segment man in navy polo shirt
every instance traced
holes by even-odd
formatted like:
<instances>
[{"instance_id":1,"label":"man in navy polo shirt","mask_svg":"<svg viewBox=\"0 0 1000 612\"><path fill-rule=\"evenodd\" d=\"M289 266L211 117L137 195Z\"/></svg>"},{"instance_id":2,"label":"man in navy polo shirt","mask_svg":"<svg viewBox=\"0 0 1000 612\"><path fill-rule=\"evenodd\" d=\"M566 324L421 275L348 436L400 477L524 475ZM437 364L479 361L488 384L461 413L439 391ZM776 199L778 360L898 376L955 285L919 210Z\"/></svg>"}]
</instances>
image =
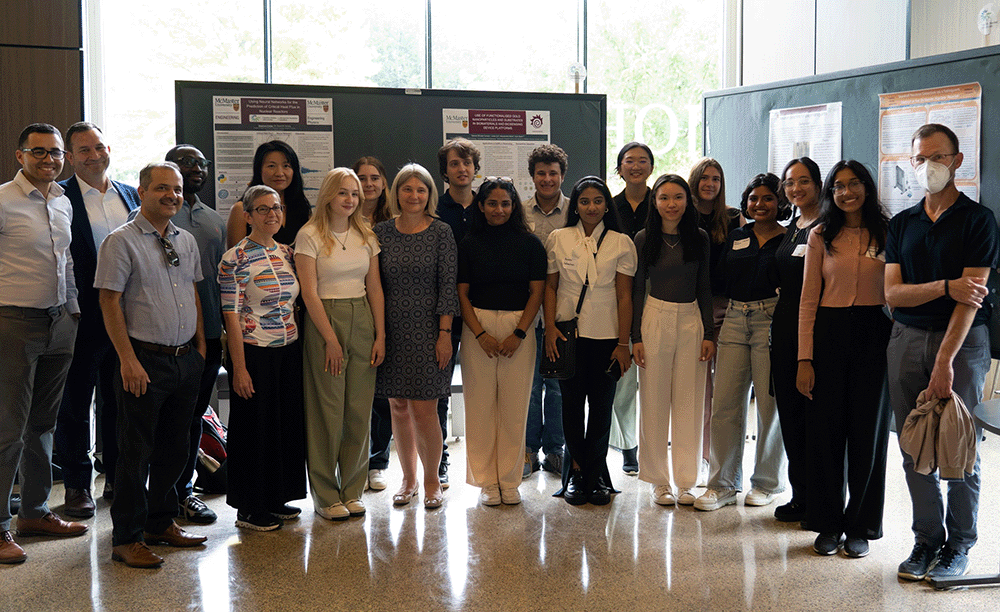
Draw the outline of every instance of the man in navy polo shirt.
<instances>
[{"instance_id":1,"label":"man in navy polo shirt","mask_svg":"<svg viewBox=\"0 0 1000 612\"><path fill-rule=\"evenodd\" d=\"M988 329L989 304L982 301L987 294L986 279L997 263L1000 235L993 212L959 192L953 180L964 159L956 136L946 125L926 124L913 135L911 163L927 196L916 205L891 219L886 248L885 291L895 322L887 352L890 402L899 428L915 405L918 394L925 390L933 397L946 398L954 390L970 408L977 404L990 364ZM903 451L903 466L912 504L915 545L909 558L899 565L898 574L903 579L916 580L964 575L968 567L968 551L976 542L976 522L980 485L980 461L977 455L973 473L948 482L947 504L943 499L937 474L923 475L914 471L914 458Z\"/></svg>"}]
</instances>

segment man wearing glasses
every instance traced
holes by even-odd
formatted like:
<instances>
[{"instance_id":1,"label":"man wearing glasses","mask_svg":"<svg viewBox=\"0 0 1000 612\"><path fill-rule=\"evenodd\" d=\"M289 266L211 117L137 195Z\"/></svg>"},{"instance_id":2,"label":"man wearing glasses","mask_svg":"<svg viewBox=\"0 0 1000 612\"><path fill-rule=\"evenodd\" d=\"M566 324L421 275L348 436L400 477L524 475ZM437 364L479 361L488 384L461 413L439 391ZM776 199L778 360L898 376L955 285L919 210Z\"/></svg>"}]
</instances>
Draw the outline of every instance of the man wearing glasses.
<instances>
[{"instance_id":1,"label":"man wearing glasses","mask_svg":"<svg viewBox=\"0 0 1000 612\"><path fill-rule=\"evenodd\" d=\"M178 227L191 233L194 237L200 253L203 279L196 284L202 307L203 324L206 341L206 363L200 379L198 396L190 429L189 454L185 469L175 486L179 504L179 516L191 523L208 524L214 522L218 517L203 501L194 495L192 484L202 430L202 416L211 399L222 361L222 346L221 291L218 282L218 267L225 250L226 223L217 212L203 203L197 195L206 183L211 162L205 158L201 151L191 145L182 144L168 150L165 159L178 165L183 179L183 205L171 222Z\"/></svg>"},{"instance_id":2,"label":"man wearing glasses","mask_svg":"<svg viewBox=\"0 0 1000 612\"><path fill-rule=\"evenodd\" d=\"M88 518L94 515L95 507L91 491L92 464L89 456L90 442L90 412L95 386L100 382L102 405L103 460L106 472L105 497L112 496L117 445L115 435L116 400L113 381L115 360L100 311L97 289L93 287L98 247L109 233L126 222L129 212L139 206L139 198L134 187L111 180L108 175L110 151L98 126L88 122L77 122L66 131L66 158L74 170L74 176L60 183L73 208L71 251L81 314L73 358L62 399L54 442L55 460L62 469L65 486L65 514L79 518Z\"/></svg>"},{"instance_id":3,"label":"man wearing glasses","mask_svg":"<svg viewBox=\"0 0 1000 612\"><path fill-rule=\"evenodd\" d=\"M174 521L178 506L175 486L187 462L190 430L204 364L205 346L201 310L196 284L203 279L198 248L193 235L170 222L183 205L183 180L178 166L170 161L147 165L139 174L141 207L135 218L109 234L100 247L95 280L106 327L119 358L119 412L117 421L119 446L113 506L112 559L134 567L158 567L164 560L149 549L147 544L163 543L181 547L199 546L208 538L185 533Z\"/></svg>"},{"instance_id":4,"label":"man wearing glasses","mask_svg":"<svg viewBox=\"0 0 1000 612\"><path fill-rule=\"evenodd\" d=\"M890 401L899 430L924 390L932 398L948 398L956 392L969 409L977 405L991 361L988 325L990 314L986 284L990 269L997 265L1000 234L993 213L955 188L955 172L964 162L955 133L941 124L927 124L918 129L911 140L912 162L918 182L927 194L917 205L894 216L890 223L885 252L885 293L895 321L887 351ZM977 454L972 473L959 474L948 482L947 500L943 500L938 473L924 474L916 472L913 457L903 451L903 467L912 503L914 544L910 557L899 565L898 576L910 580L963 576L968 567L968 550L977 542L976 522L980 485L980 462Z\"/></svg>"},{"instance_id":5,"label":"man wearing glasses","mask_svg":"<svg viewBox=\"0 0 1000 612\"><path fill-rule=\"evenodd\" d=\"M79 310L70 251L72 208L56 180L63 167L63 143L59 131L51 125L38 123L27 126L21 133L15 155L22 167L13 180L0 186L0 345L3 351L3 364L0 368L0 563L21 563L28 557L12 537L9 503L16 472L21 476L21 502L17 525L19 535L78 536L89 530L85 524L64 521L49 510L47 502L52 483L51 450L60 400L72 358Z\"/></svg>"}]
</instances>

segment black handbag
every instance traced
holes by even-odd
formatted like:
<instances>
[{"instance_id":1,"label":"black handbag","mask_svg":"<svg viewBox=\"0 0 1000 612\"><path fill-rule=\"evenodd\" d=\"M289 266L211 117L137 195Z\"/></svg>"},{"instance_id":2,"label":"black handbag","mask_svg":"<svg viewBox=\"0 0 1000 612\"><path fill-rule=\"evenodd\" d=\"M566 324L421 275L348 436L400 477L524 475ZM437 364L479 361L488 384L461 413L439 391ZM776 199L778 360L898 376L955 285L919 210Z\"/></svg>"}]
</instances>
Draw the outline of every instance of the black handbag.
<instances>
[{"instance_id":1,"label":"black handbag","mask_svg":"<svg viewBox=\"0 0 1000 612\"><path fill-rule=\"evenodd\" d=\"M578 336L578 319L589 284L589 275L583 284L576 308L576 316L568 321L555 321L555 326L567 340L557 339L556 347L559 354L557 360L550 360L547 354L543 354L540 366L540 373L545 378L560 380L566 380L574 377L576 372L576 347ZM608 230L606 226L597 243L598 252Z\"/></svg>"}]
</instances>

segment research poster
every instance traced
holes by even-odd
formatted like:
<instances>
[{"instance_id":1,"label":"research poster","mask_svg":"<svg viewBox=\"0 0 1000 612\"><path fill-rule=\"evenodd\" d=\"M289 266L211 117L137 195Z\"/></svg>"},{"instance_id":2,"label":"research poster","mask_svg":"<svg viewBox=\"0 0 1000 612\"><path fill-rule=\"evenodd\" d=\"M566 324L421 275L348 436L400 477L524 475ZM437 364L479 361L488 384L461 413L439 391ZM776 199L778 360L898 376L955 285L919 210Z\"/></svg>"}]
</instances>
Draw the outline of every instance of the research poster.
<instances>
[{"instance_id":1,"label":"research poster","mask_svg":"<svg viewBox=\"0 0 1000 612\"><path fill-rule=\"evenodd\" d=\"M952 129L959 139L959 148L964 158L955 175L955 186L975 201L979 201L982 92L979 82L960 85L879 95L879 197L888 210L893 215L919 202L925 194L917 183L910 159L912 134L922 125L929 123L940 123Z\"/></svg>"},{"instance_id":2,"label":"research poster","mask_svg":"<svg viewBox=\"0 0 1000 612\"><path fill-rule=\"evenodd\" d=\"M793 108L772 109L769 114L769 159L768 168L770 172L779 175L790 160L806 156L814 160L818 165L823 177L842 157L842 102L824 104Z\"/></svg>"},{"instance_id":3,"label":"research poster","mask_svg":"<svg viewBox=\"0 0 1000 612\"><path fill-rule=\"evenodd\" d=\"M527 162L530 152L539 145L549 143L551 132L549 111L453 109L443 109L443 133L444 142L457 137L466 138L475 143L482 153L481 167L472 187L476 188L488 176L508 177L512 179L523 201L529 198L534 194L534 184L528 172Z\"/></svg>"},{"instance_id":4,"label":"research poster","mask_svg":"<svg viewBox=\"0 0 1000 612\"><path fill-rule=\"evenodd\" d=\"M315 197L325 174L333 167L334 142L333 133L333 102L330 98L256 97L213 96L213 117L215 150L214 179L216 209L225 219L232 206L238 201L251 180L254 152L259 145L270 140L281 140L290 145L299 158L306 195L315 206Z\"/></svg>"}]
</instances>

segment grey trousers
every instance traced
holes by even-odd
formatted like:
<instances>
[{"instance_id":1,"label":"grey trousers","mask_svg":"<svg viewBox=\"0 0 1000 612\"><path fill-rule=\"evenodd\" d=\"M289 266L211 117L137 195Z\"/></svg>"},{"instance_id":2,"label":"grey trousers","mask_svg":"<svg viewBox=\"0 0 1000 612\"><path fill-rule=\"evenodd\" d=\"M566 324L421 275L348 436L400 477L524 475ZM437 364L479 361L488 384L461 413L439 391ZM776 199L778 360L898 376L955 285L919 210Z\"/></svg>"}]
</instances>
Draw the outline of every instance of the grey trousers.
<instances>
[{"instance_id":1,"label":"grey trousers","mask_svg":"<svg viewBox=\"0 0 1000 612\"><path fill-rule=\"evenodd\" d=\"M974 471L962 480L948 481L947 509L941 491L938 474L923 475L915 472L913 458L901 450L904 472L912 503L912 527L916 542L938 547L946 543L956 550L967 552L977 541L976 523L980 488L980 459L977 453ZM893 326L887 351L890 404L894 413L898 432L909 413L915 407L918 394L927 387L937 352L945 331L926 331L896 322ZM954 374L953 389L971 411L979 402L986 375L990 367L989 338L986 324L971 328L953 363ZM977 440L983 435L981 429L976 428Z\"/></svg>"},{"instance_id":2,"label":"grey trousers","mask_svg":"<svg viewBox=\"0 0 1000 612\"><path fill-rule=\"evenodd\" d=\"M11 519L8 501L12 491L15 475L20 469L22 502L19 515L25 518L41 518L49 512L47 501L52 484L51 459L54 431L65 382L72 359L78 323L63 307L40 309L0 306L0 345L3 351L3 365L0 369L0 531L9 530Z\"/></svg>"}]
</instances>

